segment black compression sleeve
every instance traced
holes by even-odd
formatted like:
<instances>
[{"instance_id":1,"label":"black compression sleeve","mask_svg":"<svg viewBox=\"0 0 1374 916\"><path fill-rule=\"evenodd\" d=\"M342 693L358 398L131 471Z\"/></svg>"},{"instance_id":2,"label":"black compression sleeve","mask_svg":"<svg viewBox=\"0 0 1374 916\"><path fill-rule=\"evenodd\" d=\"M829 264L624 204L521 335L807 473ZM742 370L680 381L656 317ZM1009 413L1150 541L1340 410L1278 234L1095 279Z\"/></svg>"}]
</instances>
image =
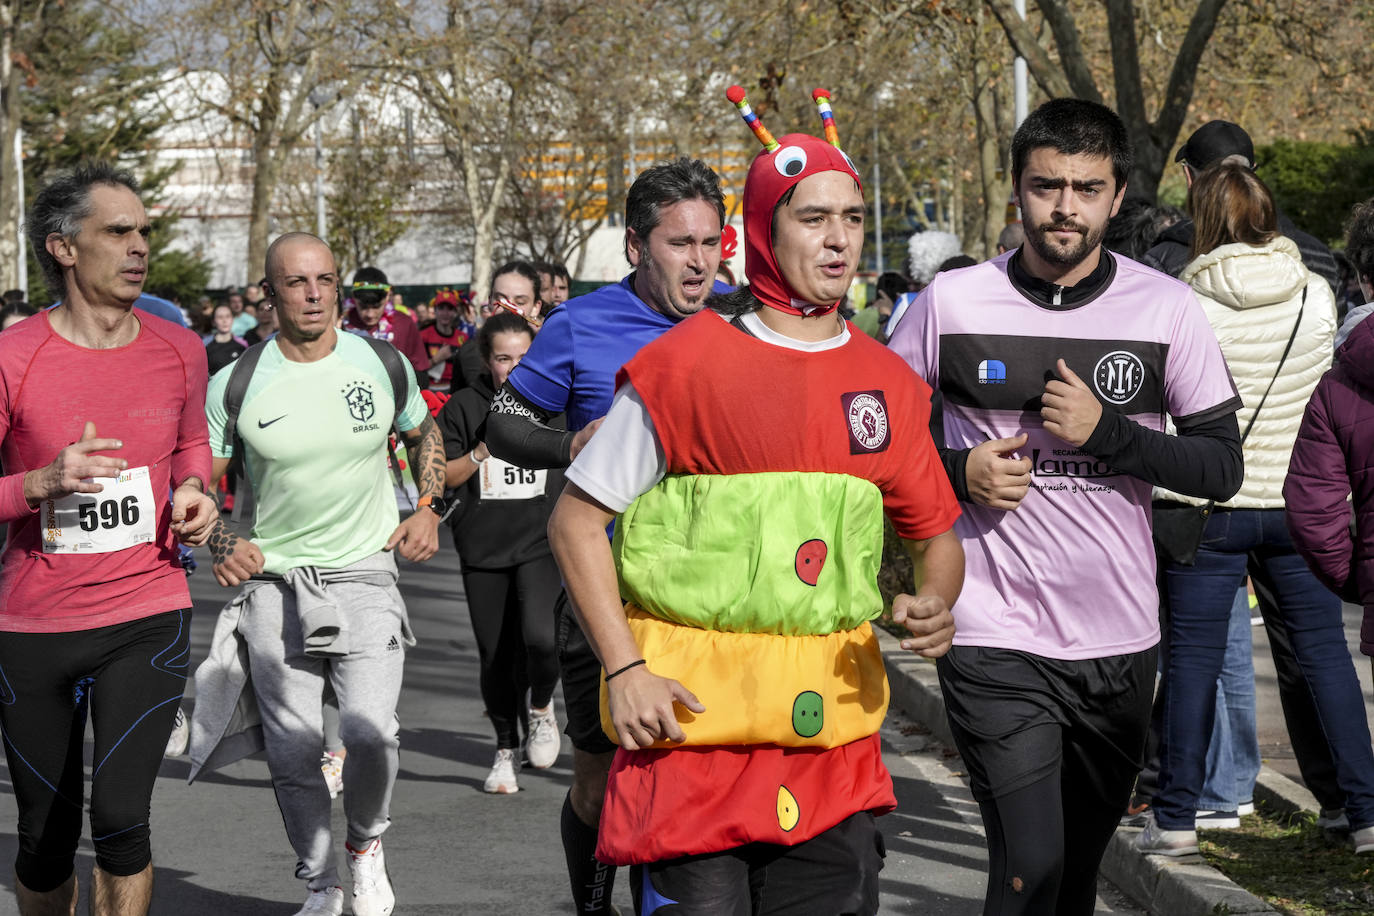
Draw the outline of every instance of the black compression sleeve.
<instances>
[{"instance_id":1,"label":"black compression sleeve","mask_svg":"<svg viewBox=\"0 0 1374 916\"><path fill-rule=\"evenodd\" d=\"M554 415L528 402L507 383L502 387L493 400L487 419L487 446L493 455L519 467L532 470L567 467L571 462L571 446L574 433L549 427L547 423Z\"/></svg>"},{"instance_id":2,"label":"black compression sleeve","mask_svg":"<svg viewBox=\"0 0 1374 916\"><path fill-rule=\"evenodd\" d=\"M1222 502L1232 497L1240 488L1244 475L1240 433L1234 411L1203 419L1176 421L1178 436L1173 436L1147 428L1116 412L1104 411L1099 423L1082 450L1106 462L1119 471L1130 474L1151 484L1185 495Z\"/></svg>"},{"instance_id":3,"label":"black compression sleeve","mask_svg":"<svg viewBox=\"0 0 1374 916\"><path fill-rule=\"evenodd\" d=\"M946 447L943 426L943 396L938 390L932 393L929 429L938 453L956 497L959 501L969 501L966 473L966 465L970 449L957 449Z\"/></svg>"}]
</instances>

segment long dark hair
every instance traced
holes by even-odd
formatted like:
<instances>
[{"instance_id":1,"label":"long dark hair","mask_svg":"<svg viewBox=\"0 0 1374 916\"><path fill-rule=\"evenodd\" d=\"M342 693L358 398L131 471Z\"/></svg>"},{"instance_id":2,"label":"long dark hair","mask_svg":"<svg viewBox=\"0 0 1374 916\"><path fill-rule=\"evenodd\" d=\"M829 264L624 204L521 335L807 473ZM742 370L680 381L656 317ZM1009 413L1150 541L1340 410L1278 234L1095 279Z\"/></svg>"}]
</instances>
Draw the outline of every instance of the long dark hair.
<instances>
[{"instance_id":1,"label":"long dark hair","mask_svg":"<svg viewBox=\"0 0 1374 916\"><path fill-rule=\"evenodd\" d=\"M1242 243L1256 247L1265 245L1278 236L1277 212L1271 193L1262 180L1246 167L1237 163L1222 163L1204 170L1193 183L1189 193L1189 208L1195 228L1190 257L1195 258L1225 244Z\"/></svg>"},{"instance_id":2,"label":"long dark hair","mask_svg":"<svg viewBox=\"0 0 1374 916\"><path fill-rule=\"evenodd\" d=\"M490 358L494 343L494 339L497 334L513 332L527 334L533 339L534 329L523 317L503 310L487 319L478 332L478 346L483 364Z\"/></svg>"}]
</instances>

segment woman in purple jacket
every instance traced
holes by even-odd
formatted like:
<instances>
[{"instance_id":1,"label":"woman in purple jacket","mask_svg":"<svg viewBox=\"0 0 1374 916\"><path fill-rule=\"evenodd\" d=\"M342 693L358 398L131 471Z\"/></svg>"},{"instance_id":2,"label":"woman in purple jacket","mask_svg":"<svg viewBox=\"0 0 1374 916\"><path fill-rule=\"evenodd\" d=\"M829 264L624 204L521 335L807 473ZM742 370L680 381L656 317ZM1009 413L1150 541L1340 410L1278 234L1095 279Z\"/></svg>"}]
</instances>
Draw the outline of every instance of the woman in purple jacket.
<instances>
[{"instance_id":1,"label":"woman in purple jacket","mask_svg":"<svg viewBox=\"0 0 1374 916\"><path fill-rule=\"evenodd\" d=\"M1323 376L1310 399L1295 442L1283 489L1287 523L1294 545L1319 579L1345 600L1365 607L1360 636L1360 652L1374 657L1374 324L1352 310L1351 320L1340 332L1347 336L1336 352L1336 365ZM1347 229L1347 254L1356 268L1366 299L1374 299L1374 203L1373 199L1357 206ZM1374 853L1374 826L1353 832L1357 852Z\"/></svg>"}]
</instances>

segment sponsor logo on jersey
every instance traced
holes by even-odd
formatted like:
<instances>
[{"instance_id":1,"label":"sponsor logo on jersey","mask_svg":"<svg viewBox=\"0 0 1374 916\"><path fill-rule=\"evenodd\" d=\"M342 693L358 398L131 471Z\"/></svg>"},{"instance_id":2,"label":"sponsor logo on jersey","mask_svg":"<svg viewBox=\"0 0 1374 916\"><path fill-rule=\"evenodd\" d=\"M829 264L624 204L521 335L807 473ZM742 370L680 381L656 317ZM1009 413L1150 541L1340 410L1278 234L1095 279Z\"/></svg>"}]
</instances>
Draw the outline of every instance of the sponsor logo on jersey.
<instances>
[{"instance_id":1,"label":"sponsor logo on jersey","mask_svg":"<svg viewBox=\"0 0 1374 916\"><path fill-rule=\"evenodd\" d=\"M890 438L889 422L884 393L880 389L871 391L851 392L842 395L842 403L846 418L851 454L859 454L883 451L887 448Z\"/></svg>"},{"instance_id":2,"label":"sponsor logo on jersey","mask_svg":"<svg viewBox=\"0 0 1374 916\"><path fill-rule=\"evenodd\" d=\"M1075 450L1054 449L1052 455L1036 447L1032 451L1033 473L1038 477L1097 478L1119 476L1120 472L1115 469L1108 463L1092 456Z\"/></svg>"},{"instance_id":3,"label":"sponsor logo on jersey","mask_svg":"<svg viewBox=\"0 0 1374 916\"><path fill-rule=\"evenodd\" d=\"M979 385L992 384L1007 384L1006 366L1002 361L993 359L985 359L980 362L978 368L978 381Z\"/></svg>"},{"instance_id":4,"label":"sponsor logo on jersey","mask_svg":"<svg viewBox=\"0 0 1374 916\"><path fill-rule=\"evenodd\" d=\"M1129 351L1117 350L1107 354L1098 361L1094 371L1094 383L1099 394L1110 403L1117 405L1124 405L1133 399L1143 386L1145 373L1144 365L1140 358Z\"/></svg>"}]
</instances>

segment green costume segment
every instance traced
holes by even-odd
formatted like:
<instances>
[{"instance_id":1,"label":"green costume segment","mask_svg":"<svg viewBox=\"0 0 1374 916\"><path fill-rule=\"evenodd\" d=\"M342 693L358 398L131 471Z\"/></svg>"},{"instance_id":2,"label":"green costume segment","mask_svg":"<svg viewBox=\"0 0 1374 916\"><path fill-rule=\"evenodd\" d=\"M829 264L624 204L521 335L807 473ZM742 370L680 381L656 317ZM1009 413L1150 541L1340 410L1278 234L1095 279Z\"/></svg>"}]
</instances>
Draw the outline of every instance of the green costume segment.
<instances>
[{"instance_id":1,"label":"green costume segment","mask_svg":"<svg viewBox=\"0 0 1374 916\"><path fill-rule=\"evenodd\" d=\"M883 517L882 492L869 481L844 473L762 473L725 475L670 475L635 501L619 519L613 546L623 597L663 620L707 630L797 636L824 635L856 628L881 614L883 603L876 582L880 559Z\"/></svg>"}]
</instances>

